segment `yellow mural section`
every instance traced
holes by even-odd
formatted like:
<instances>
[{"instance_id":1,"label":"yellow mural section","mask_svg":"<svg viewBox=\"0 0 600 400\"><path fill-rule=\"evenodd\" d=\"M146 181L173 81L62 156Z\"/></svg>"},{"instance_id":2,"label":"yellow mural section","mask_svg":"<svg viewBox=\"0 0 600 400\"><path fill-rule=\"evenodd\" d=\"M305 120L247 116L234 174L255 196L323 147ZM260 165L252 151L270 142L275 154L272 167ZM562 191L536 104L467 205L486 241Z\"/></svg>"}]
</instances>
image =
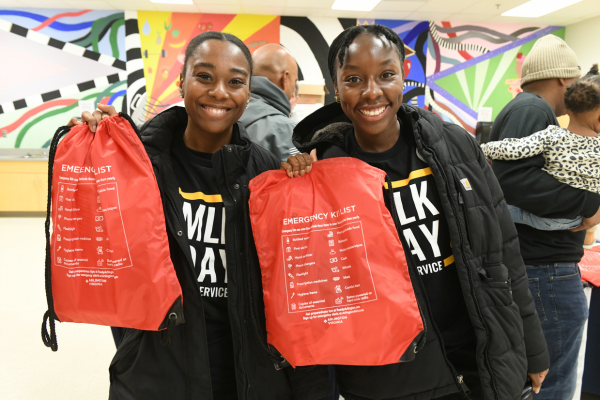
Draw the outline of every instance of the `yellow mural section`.
<instances>
[{"instance_id":1,"label":"yellow mural section","mask_svg":"<svg viewBox=\"0 0 600 400\"><path fill-rule=\"evenodd\" d=\"M161 31L164 31L163 24L169 24L171 19L171 12L138 11L138 21L140 33L141 46L145 72L152 71L157 71L158 64L166 35L161 35ZM146 89L147 93L152 93L154 79L146 79ZM142 34L143 30L148 31L148 27L153 34Z\"/></svg>"},{"instance_id":2,"label":"yellow mural section","mask_svg":"<svg viewBox=\"0 0 600 400\"><path fill-rule=\"evenodd\" d=\"M243 41L247 40L252 35L274 20L278 16L272 15L245 15L241 14L235 16L235 17L222 31L222 32L231 34L236 36Z\"/></svg>"}]
</instances>

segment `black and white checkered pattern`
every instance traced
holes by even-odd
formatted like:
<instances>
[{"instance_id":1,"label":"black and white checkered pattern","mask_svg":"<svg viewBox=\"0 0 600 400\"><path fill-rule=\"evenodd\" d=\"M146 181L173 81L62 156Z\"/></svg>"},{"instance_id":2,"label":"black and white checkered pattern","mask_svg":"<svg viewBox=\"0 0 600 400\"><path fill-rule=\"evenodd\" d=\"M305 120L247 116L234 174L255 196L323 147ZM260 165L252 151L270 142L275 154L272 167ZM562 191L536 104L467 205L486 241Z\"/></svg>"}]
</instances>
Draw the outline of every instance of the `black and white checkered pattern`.
<instances>
[{"instance_id":1,"label":"black and white checkered pattern","mask_svg":"<svg viewBox=\"0 0 600 400\"><path fill-rule=\"evenodd\" d=\"M84 57L101 63L110 66L123 70L127 69L126 68L125 62L114 57L99 53L89 50L84 47L70 43L61 41L50 37L33 30L28 29L5 20L0 19L0 30L15 34L41 44L50 46L74 55Z\"/></svg>"},{"instance_id":2,"label":"black and white checkered pattern","mask_svg":"<svg viewBox=\"0 0 600 400\"><path fill-rule=\"evenodd\" d=\"M93 80L88 81L72 85L46 93L33 95L26 98L6 103L0 104L0 114L7 113L17 110L30 107L35 107L49 101L61 98L67 98L89 89L105 87L116 82L127 80L127 76L126 72L119 72L119 73L97 78Z\"/></svg>"},{"instance_id":3,"label":"black and white checkered pattern","mask_svg":"<svg viewBox=\"0 0 600 400\"><path fill-rule=\"evenodd\" d=\"M125 11L125 45L127 57L126 67L128 84L126 100L127 100L127 113L132 116L138 102L146 92L146 82L144 74L144 67L141 50L141 42L139 32L137 11Z\"/></svg>"}]
</instances>

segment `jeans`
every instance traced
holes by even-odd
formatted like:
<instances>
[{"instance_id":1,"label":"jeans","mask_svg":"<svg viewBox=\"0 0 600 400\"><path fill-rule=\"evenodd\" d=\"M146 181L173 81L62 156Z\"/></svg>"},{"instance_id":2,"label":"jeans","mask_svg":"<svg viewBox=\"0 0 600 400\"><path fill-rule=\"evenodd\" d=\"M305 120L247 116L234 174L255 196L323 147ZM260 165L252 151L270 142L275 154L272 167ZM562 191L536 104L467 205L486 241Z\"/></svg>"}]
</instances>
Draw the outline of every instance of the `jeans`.
<instances>
[{"instance_id":1,"label":"jeans","mask_svg":"<svg viewBox=\"0 0 600 400\"><path fill-rule=\"evenodd\" d=\"M545 337L550 357L550 370L543 383L539 394L533 396L533 400L568 400L573 398L576 386L578 353L581 345L583 331L588 315L588 309L587 300L584 293L578 265L574 263L558 263L547 265L526 265L530 288Z\"/></svg>"},{"instance_id":2,"label":"jeans","mask_svg":"<svg viewBox=\"0 0 600 400\"><path fill-rule=\"evenodd\" d=\"M517 224L525 224L533 227L539 230L551 231L556 230L566 230L575 228L581 225L583 221L583 217L579 216L574 219L562 219L542 218L515 206L508 205L509 210L514 223Z\"/></svg>"}]
</instances>

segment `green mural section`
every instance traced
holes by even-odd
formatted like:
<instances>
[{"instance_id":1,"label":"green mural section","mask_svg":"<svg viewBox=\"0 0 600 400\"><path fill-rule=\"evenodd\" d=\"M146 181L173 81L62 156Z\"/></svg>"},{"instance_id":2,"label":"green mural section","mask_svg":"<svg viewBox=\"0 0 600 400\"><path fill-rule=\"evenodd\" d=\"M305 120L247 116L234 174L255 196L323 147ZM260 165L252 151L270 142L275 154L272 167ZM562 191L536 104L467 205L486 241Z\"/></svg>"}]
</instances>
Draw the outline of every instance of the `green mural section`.
<instances>
[{"instance_id":1,"label":"green mural section","mask_svg":"<svg viewBox=\"0 0 600 400\"><path fill-rule=\"evenodd\" d=\"M509 50L492 58L483 61L436 81L438 85L476 112L482 107L492 107L494 120L504 106L514 98L521 90L519 86L522 63L531 50L536 40L536 39ZM552 33L563 39L565 35L565 27Z\"/></svg>"}]
</instances>

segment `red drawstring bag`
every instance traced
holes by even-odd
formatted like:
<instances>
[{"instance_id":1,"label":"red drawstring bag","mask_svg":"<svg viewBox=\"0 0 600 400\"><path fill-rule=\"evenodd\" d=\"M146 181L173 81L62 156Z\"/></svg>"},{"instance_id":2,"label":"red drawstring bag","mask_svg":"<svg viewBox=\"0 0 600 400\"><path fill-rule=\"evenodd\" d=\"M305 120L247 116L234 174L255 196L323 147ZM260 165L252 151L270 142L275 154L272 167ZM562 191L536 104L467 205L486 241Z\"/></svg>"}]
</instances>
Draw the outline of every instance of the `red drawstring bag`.
<instances>
[{"instance_id":1,"label":"red drawstring bag","mask_svg":"<svg viewBox=\"0 0 600 400\"><path fill-rule=\"evenodd\" d=\"M587 281L597 287L600 287L600 246L595 246L590 249L584 249L584 254L580 262L578 263L583 281Z\"/></svg>"},{"instance_id":2,"label":"red drawstring bag","mask_svg":"<svg viewBox=\"0 0 600 400\"><path fill-rule=\"evenodd\" d=\"M90 132L87 125L60 128L55 135L50 148L49 171L48 213L46 221L46 291L49 310L45 313L42 328L42 337L46 345L57 351L54 321L86 323L155 331L183 322L182 293L171 259L161 198L150 161L129 117L120 114L104 119L98 124L96 133ZM50 322L50 334L46 328L46 320ZM50 215L52 224L52 234L50 239Z\"/></svg>"},{"instance_id":3,"label":"red drawstring bag","mask_svg":"<svg viewBox=\"0 0 600 400\"><path fill-rule=\"evenodd\" d=\"M351 158L337 158L315 162L311 172L303 177L290 179L283 170L266 172L250 181L250 215L261 268L266 318L267 340L292 366L323 364L354 365L384 365L413 359L416 345L423 329L423 323L410 279L404 252L392 218L384 203L383 188L386 173L359 160Z\"/></svg>"}]
</instances>

